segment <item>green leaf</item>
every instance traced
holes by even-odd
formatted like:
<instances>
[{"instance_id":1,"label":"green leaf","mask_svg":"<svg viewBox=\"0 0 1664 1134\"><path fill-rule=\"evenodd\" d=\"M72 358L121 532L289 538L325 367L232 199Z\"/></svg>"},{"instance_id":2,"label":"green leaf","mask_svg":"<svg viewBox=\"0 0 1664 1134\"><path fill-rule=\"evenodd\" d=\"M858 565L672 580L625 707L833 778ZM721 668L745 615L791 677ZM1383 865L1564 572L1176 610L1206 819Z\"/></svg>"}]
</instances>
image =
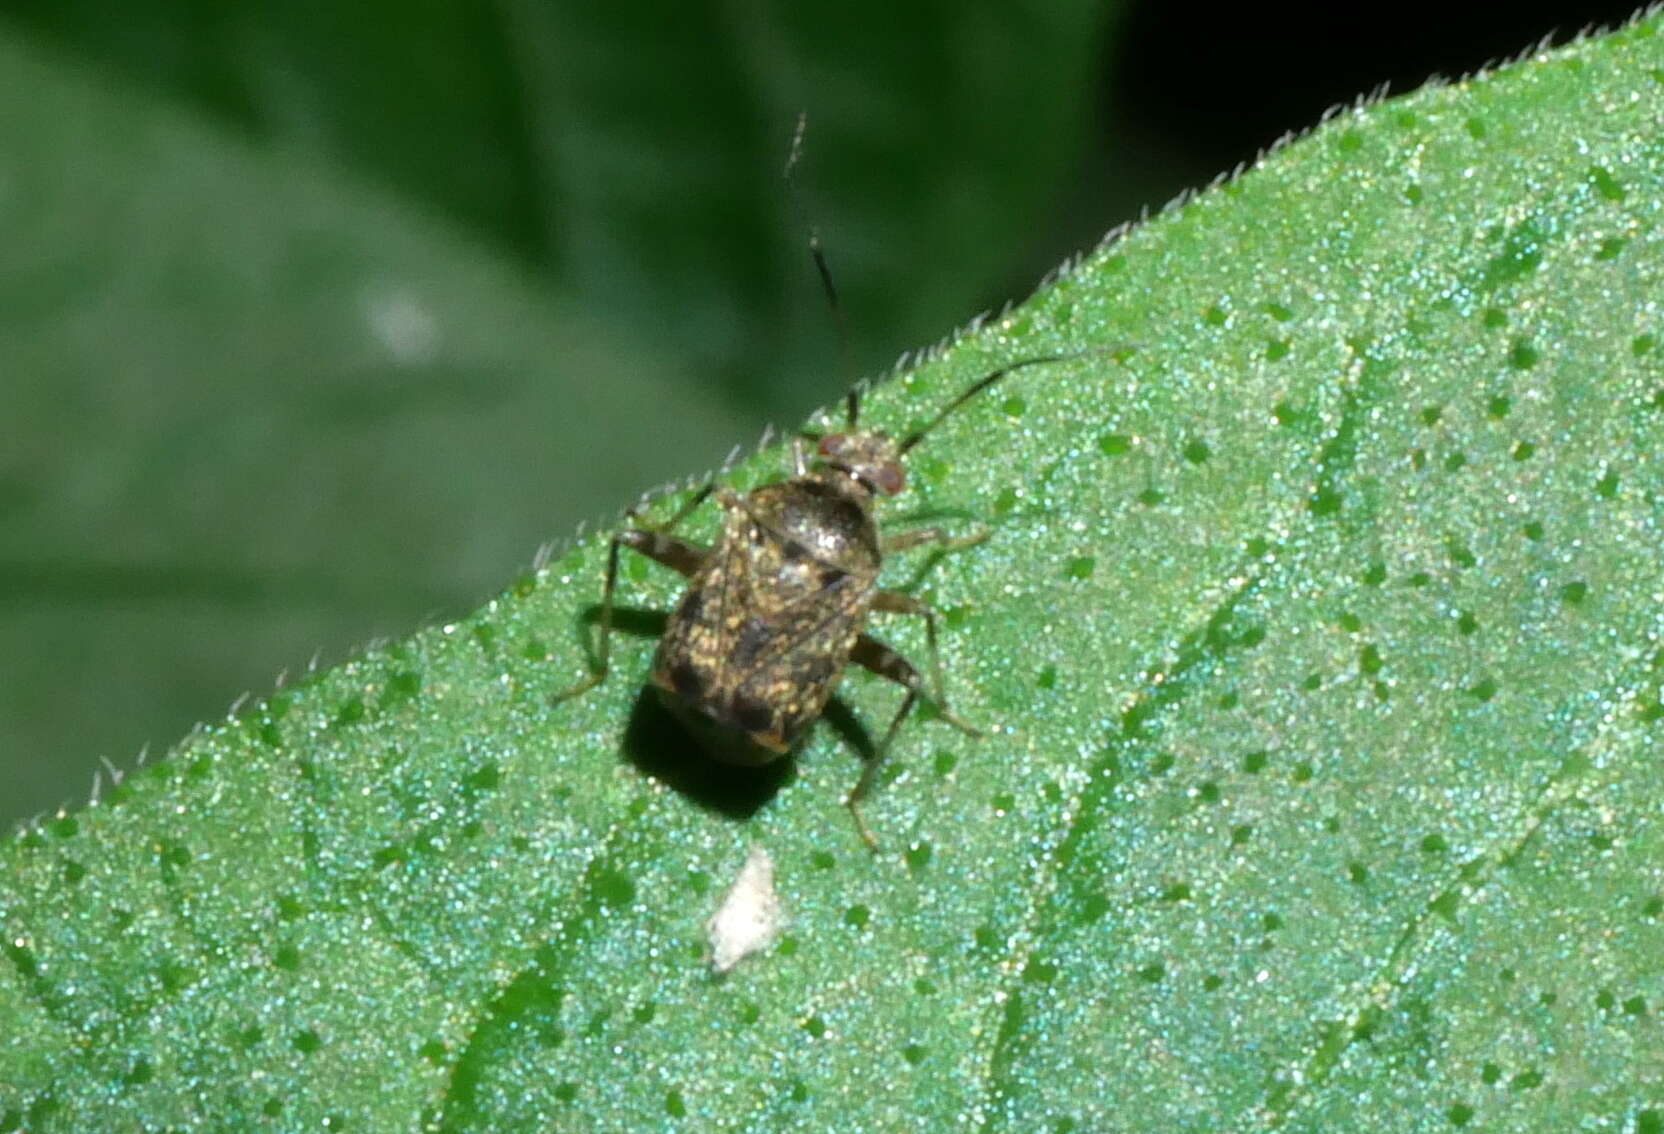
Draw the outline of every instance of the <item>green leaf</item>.
<instances>
[{"instance_id":1,"label":"green leaf","mask_svg":"<svg viewBox=\"0 0 1664 1134\"><path fill-rule=\"evenodd\" d=\"M473 615L324 673L208 730L92 808L35 827L5 846L0 1125L59 1130L276 1121L289 1128L909 1129L1642 1129L1660 1126L1664 854L1659 756L1664 517L1656 449L1664 414L1660 316L1664 60L1657 17L1468 82L1353 111L1093 256L1022 308L870 396L870 424L905 429L1002 361L1061 350L1116 351L1026 370L951 418L915 455L912 494L887 519L991 526L982 546L896 564L891 576L944 608L943 654L956 709L991 732L977 743L930 719L909 722L868 813L885 853L869 857L838 801L855 776L847 734L876 733L899 699L892 685L852 676L842 727L821 727L784 780L717 775L641 693L655 619L678 590L670 573L627 559L615 677L579 700L551 706L547 694L582 675L605 543L594 538ZM767 848L791 925L771 949L713 978L702 927L752 844ZM771 449L731 474L741 489L778 474L785 455ZM878 632L922 659L921 628L889 618Z\"/></svg>"}]
</instances>

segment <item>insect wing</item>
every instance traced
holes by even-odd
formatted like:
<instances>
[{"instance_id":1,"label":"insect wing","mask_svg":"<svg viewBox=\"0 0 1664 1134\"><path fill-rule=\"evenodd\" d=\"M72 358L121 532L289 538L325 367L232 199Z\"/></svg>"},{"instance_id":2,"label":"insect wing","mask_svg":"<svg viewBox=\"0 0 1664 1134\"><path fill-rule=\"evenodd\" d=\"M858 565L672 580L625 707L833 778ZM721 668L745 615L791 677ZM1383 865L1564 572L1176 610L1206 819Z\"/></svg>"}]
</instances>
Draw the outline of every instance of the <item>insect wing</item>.
<instances>
[{"instance_id":1,"label":"insect wing","mask_svg":"<svg viewBox=\"0 0 1664 1134\"><path fill-rule=\"evenodd\" d=\"M659 684L720 723L745 733L767 748L783 752L820 713L840 678L871 597L871 586L850 573L808 555L800 546L772 531L741 508L730 510L721 542L675 612L661 642L655 677Z\"/></svg>"}]
</instances>

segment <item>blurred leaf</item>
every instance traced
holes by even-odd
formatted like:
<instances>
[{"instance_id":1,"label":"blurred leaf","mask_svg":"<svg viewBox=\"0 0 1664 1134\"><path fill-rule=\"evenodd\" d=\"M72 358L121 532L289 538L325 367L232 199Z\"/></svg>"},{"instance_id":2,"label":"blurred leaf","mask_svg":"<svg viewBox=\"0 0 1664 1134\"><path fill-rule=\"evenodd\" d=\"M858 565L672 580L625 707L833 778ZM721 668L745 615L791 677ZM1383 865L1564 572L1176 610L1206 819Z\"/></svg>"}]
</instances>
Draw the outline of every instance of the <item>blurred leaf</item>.
<instances>
[{"instance_id":1,"label":"blurred leaf","mask_svg":"<svg viewBox=\"0 0 1664 1134\"><path fill-rule=\"evenodd\" d=\"M142 0L113 9L98 0L0 0L0 8L89 57L114 63L281 150L312 152L455 219L684 362L695 377L744 406L755 425L836 395L843 375L780 173L795 116L808 111L813 125L803 185L814 217L828 234L863 369L887 364L894 353L994 299L1079 145L1099 27L1116 6L1079 0L1028 7L986 3L680 4L673 10L530 0L485 6L454 0L343 5L281 0L207 8L193 0Z\"/></svg>"},{"instance_id":2,"label":"blurred leaf","mask_svg":"<svg viewBox=\"0 0 1664 1134\"><path fill-rule=\"evenodd\" d=\"M1130 353L1029 371L967 407L915 454L912 518L993 525L982 547L896 566L946 611L945 655L958 709L994 733L978 745L923 719L905 728L890 781L867 811L888 852L869 858L837 802L855 771L846 739L896 704L894 688L860 676L845 684L853 714L817 732L788 784L714 777L640 692L651 637L625 640L616 677L580 701L549 706L546 694L581 673L604 545L595 539L469 618L336 668L195 738L97 808L52 820L4 847L5 1040L0 1041L0 1126L72 1129L277 1121L290 1128L599 1129L907 1129L923 1118L990 1129L1651 1130L1660 1125L1664 843L1659 747L1664 523L1656 450L1664 409L1658 314L1664 65L1657 17L1479 79L1355 111L1099 253L1024 308L871 397L872 424L903 428L1001 361L1061 349L1128 347ZM793 926L771 953L716 981L701 964L701 923L754 841L770 849ZM677 581L631 560L623 590L631 609L664 610ZM769 451L735 472L741 487L776 473L783 454ZM880 632L917 657L919 628L891 619Z\"/></svg>"},{"instance_id":3,"label":"blurred leaf","mask_svg":"<svg viewBox=\"0 0 1664 1134\"><path fill-rule=\"evenodd\" d=\"M688 388L678 364L448 234L325 171L231 145L193 120L0 38L0 374L6 374L6 444L0 448L0 706L13 810L60 798L65 750L89 762L102 750L123 760L156 727L178 730L243 689L268 687L278 667L471 607L544 539L696 463L714 463L734 441L734 422ZM91 765L76 764L76 794L91 783Z\"/></svg>"},{"instance_id":4,"label":"blurred leaf","mask_svg":"<svg viewBox=\"0 0 1664 1134\"><path fill-rule=\"evenodd\" d=\"M8 445L0 455L0 745L9 792L0 822L83 796L101 754L125 760L146 741L166 741L285 668L473 606L551 534L625 506L643 486L702 467L839 391L848 380L780 173L797 110L815 119L801 185L832 249L860 364L873 366L988 302L1076 144L1099 9L1087 4L957 10L679 7L676 21L587 5L320 5L8 1L0 10L53 37L54 53L0 24L0 231Z\"/></svg>"}]
</instances>

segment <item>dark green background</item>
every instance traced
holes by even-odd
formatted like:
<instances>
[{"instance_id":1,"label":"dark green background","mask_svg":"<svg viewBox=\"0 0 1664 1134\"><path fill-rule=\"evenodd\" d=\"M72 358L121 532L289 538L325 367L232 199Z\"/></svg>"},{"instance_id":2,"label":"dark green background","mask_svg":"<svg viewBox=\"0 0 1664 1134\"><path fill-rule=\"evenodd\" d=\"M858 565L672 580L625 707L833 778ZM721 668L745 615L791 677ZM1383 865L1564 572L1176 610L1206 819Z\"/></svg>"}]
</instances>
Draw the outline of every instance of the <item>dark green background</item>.
<instances>
[{"instance_id":1,"label":"dark green background","mask_svg":"<svg viewBox=\"0 0 1664 1134\"><path fill-rule=\"evenodd\" d=\"M791 424L862 375L1029 290L1039 275L1113 226L1224 170L1385 79L1401 90L1436 72L1457 74L1628 7L1544 3L1469 14L1430 4L1379 9L1367 26L1342 27L1329 7L1086 3L680 4L672 17L580 3L243 3L0 2L0 686L0 820L83 799L102 756L123 768L278 674L476 606L580 520L612 516L645 486L711 467L770 422ZM804 254L804 231L779 174L798 111L812 119L801 197L831 249L850 331L847 365Z\"/></svg>"}]
</instances>

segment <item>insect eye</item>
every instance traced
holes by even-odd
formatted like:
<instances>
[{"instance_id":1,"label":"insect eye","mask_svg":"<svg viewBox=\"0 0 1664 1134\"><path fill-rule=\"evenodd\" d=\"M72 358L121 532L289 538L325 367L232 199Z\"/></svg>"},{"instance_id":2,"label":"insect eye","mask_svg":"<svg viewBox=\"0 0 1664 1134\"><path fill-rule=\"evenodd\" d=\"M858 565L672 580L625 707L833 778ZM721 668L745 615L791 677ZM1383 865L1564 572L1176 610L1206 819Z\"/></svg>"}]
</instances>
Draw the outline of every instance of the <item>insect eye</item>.
<instances>
[{"instance_id":1,"label":"insect eye","mask_svg":"<svg viewBox=\"0 0 1664 1134\"><path fill-rule=\"evenodd\" d=\"M826 457L836 456L844 447L845 435L833 433L823 437L820 441L818 449L820 455Z\"/></svg>"},{"instance_id":2,"label":"insect eye","mask_svg":"<svg viewBox=\"0 0 1664 1134\"><path fill-rule=\"evenodd\" d=\"M875 467L873 481L876 488L885 495L897 495L905 489L906 481L904 468L897 462L886 462Z\"/></svg>"}]
</instances>

